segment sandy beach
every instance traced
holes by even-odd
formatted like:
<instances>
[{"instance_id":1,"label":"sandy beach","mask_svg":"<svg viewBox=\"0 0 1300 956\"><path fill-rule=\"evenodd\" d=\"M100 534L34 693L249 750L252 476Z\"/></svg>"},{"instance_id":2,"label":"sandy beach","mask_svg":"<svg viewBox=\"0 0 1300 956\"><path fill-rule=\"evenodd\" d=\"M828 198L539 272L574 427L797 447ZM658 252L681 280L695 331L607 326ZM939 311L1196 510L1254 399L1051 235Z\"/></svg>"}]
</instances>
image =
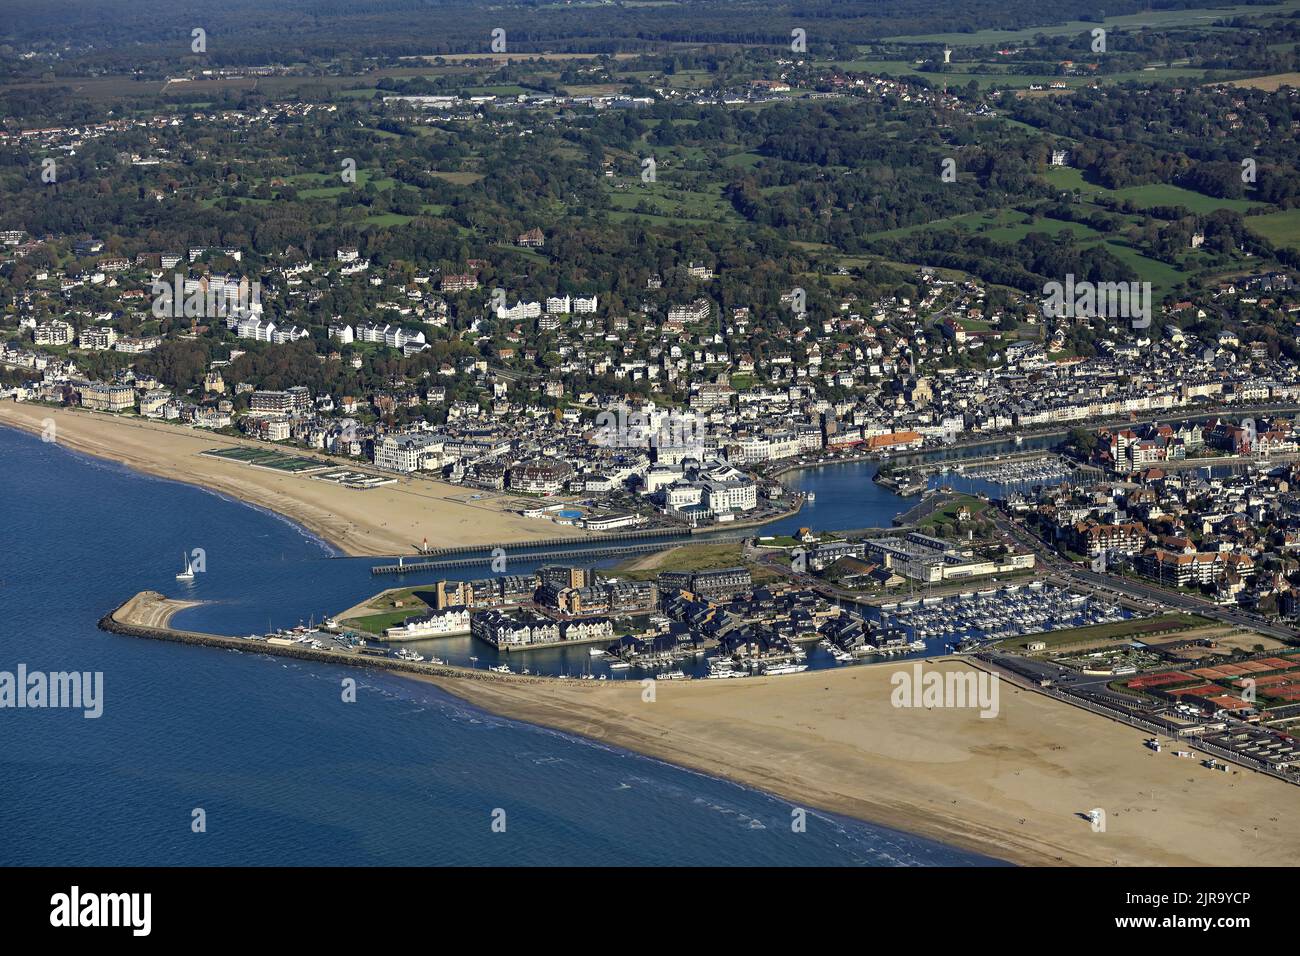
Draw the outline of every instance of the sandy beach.
<instances>
[{"instance_id":1,"label":"sandy beach","mask_svg":"<svg viewBox=\"0 0 1300 956\"><path fill-rule=\"evenodd\" d=\"M542 519L528 519L507 510L511 497L492 493L470 502L474 490L420 478L368 490L351 490L305 476L286 474L201 455L202 451L242 444L265 448L274 446L149 420L5 401L0 403L0 424L40 434L46 420L54 421L56 442L70 449L123 463L135 470L212 489L288 517L347 554L357 556L412 554L426 539L432 548L462 545L490 545L584 534L583 532ZM358 467L356 462L338 459L340 466ZM323 458L328 456L302 450L304 456Z\"/></svg>"},{"instance_id":2,"label":"sandy beach","mask_svg":"<svg viewBox=\"0 0 1300 956\"><path fill-rule=\"evenodd\" d=\"M976 709L894 707L892 675L913 670L915 662L862 665L769 678L656 682L652 701L637 680L594 682L494 674L485 670L385 660L382 665L410 679L426 681L490 712L579 735L782 796L794 804L873 822L1023 865L1279 866L1300 864L1300 832L1290 823L1300 792L1290 784L1237 767L1227 774L1173 755L1174 745L1157 754L1143 745L1144 733L1003 681L996 716L983 718ZM242 639L170 629L171 616L190 604L142 591L110 615L128 634L245 649ZM265 652L322 661L377 667L350 654L267 645ZM946 672L971 666L966 660L944 657L923 664L924 669ZM1087 816L1095 808L1105 812L1105 829L1096 832Z\"/></svg>"},{"instance_id":3,"label":"sandy beach","mask_svg":"<svg viewBox=\"0 0 1300 956\"><path fill-rule=\"evenodd\" d=\"M643 701L640 682L489 681L425 678L459 697L497 713L578 734L780 795L800 806L822 809L886 825L1016 863L1035 865L1275 866L1300 864L1300 832L1291 822L1300 794L1292 785L1243 770L1225 774L1143 746L1145 734L1003 681L999 716L982 719L974 709L908 709L892 707L890 675L911 662L843 668L770 678L657 682L654 702ZM1095 832L1086 816L1095 807L1106 811L1106 832Z\"/></svg>"},{"instance_id":4,"label":"sandy beach","mask_svg":"<svg viewBox=\"0 0 1300 956\"><path fill-rule=\"evenodd\" d=\"M503 676L444 667L416 676L495 713L581 735L780 795L796 804L875 822L1017 863L1048 865L1294 865L1300 862L1300 832L1289 821L1300 795L1295 787L1243 769L1225 774L1143 746L1143 733L1004 682L997 717L985 719L974 709L895 708L890 699L892 674L912 663L860 666L738 681L659 681L649 702L638 681L589 682ZM431 545L554 536L558 526L502 513L500 501L465 503L465 490L423 481L364 492L197 455L204 448L229 446L234 440L155 423L0 402L0 423L38 432L52 418L60 444L159 475L213 488L284 514L353 554L401 553L427 533ZM184 603L165 600L136 597L117 616L148 629L163 628ZM1086 815L1096 807L1106 814L1105 832L1095 832ZM333 656L295 649L297 656L328 661ZM215 645L240 644L235 638L213 638ZM945 661L926 665L948 668L970 665Z\"/></svg>"}]
</instances>

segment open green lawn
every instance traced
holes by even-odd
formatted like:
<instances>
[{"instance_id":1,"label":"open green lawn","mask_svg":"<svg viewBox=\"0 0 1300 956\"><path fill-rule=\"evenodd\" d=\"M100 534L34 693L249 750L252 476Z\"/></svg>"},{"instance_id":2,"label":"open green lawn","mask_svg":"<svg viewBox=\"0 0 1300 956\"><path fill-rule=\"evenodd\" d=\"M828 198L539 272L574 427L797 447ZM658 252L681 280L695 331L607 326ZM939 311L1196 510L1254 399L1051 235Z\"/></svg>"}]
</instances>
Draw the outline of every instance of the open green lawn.
<instances>
[{"instance_id":1,"label":"open green lawn","mask_svg":"<svg viewBox=\"0 0 1300 956\"><path fill-rule=\"evenodd\" d=\"M931 528L940 523L951 524L956 521L958 512L963 508L969 509L971 519L977 518L989 507L989 503L974 496L966 495L961 495L956 498L922 520L919 524L921 528Z\"/></svg>"},{"instance_id":2,"label":"open green lawn","mask_svg":"<svg viewBox=\"0 0 1300 956\"><path fill-rule=\"evenodd\" d=\"M611 207L615 212L634 212L643 201L660 216L713 220L720 216L739 221L739 217L731 206L721 195L721 185L715 185L707 192L681 189L662 179L654 183L637 182L626 189L609 191Z\"/></svg>"},{"instance_id":3,"label":"open green lawn","mask_svg":"<svg viewBox=\"0 0 1300 956\"><path fill-rule=\"evenodd\" d=\"M721 159L721 163L726 166L734 168L750 168L761 162L763 158L760 154L749 151L745 151L727 156Z\"/></svg>"},{"instance_id":4,"label":"open green lawn","mask_svg":"<svg viewBox=\"0 0 1300 956\"><path fill-rule=\"evenodd\" d=\"M368 182L372 182L377 189L384 190L390 189L396 181L390 177L371 180L367 177L363 182L363 172L359 171L356 184L343 184L336 186L325 186L298 190L298 198L303 199L326 198L338 196L360 187L364 187Z\"/></svg>"},{"instance_id":5,"label":"open green lawn","mask_svg":"<svg viewBox=\"0 0 1300 956\"><path fill-rule=\"evenodd\" d=\"M430 175L448 182L458 185L471 185L483 179L484 173L469 171L430 171Z\"/></svg>"},{"instance_id":6,"label":"open green lawn","mask_svg":"<svg viewBox=\"0 0 1300 956\"><path fill-rule=\"evenodd\" d=\"M383 592L366 603L366 608L377 612L347 619L341 622L346 626L381 635L385 629L399 624L410 617L426 613L432 608L423 598L420 592L429 593L428 585L415 587ZM395 606L399 600L403 604L400 608Z\"/></svg>"},{"instance_id":7,"label":"open green lawn","mask_svg":"<svg viewBox=\"0 0 1300 956\"><path fill-rule=\"evenodd\" d=\"M1110 195L1131 201L1140 208L1145 209L1155 206L1182 205L1194 214L1207 214L1219 209L1227 209L1243 213L1262 204L1246 200L1216 198L1169 184L1150 184L1109 191Z\"/></svg>"},{"instance_id":8,"label":"open green lawn","mask_svg":"<svg viewBox=\"0 0 1300 956\"><path fill-rule=\"evenodd\" d=\"M938 86L946 84L951 87L965 86L973 81L982 89L997 87L1020 89L1036 86L1048 87L1052 83L1062 83L1069 88L1085 87L1095 81L1103 83L1174 81L1200 82L1208 72L1202 68L1157 66L1140 70L1111 74L1066 76L1049 73L1020 74L1007 72L1008 64L982 61L955 62L950 73L936 73L921 71L915 59L864 58L834 61L834 65L846 71L885 74L896 77L919 76Z\"/></svg>"},{"instance_id":9,"label":"open green lawn","mask_svg":"<svg viewBox=\"0 0 1300 956\"><path fill-rule=\"evenodd\" d=\"M1055 236L1063 232L1067 233L1079 240L1104 238L1103 234L1085 224L1060 220L1047 217L1032 219L1026 216L1022 222L1007 225L996 228L984 230L982 234L994 240L1008 242L1018 242L1031 233L1044 233Z\"/></svg>"},{"instance_id":10,"label":"open green lawn","mask_svg":"<svg viewBox=\"0 0 1300 956\"><path fill-rule=\"evenodd\" d=\"M736 542L732 543L680 545L649 556L636 556L617 566L611 572L625 578L637 580L653 580L661 571L702 570L739 566L745 563L742 558L743 544ZM749 565L755 584L775 579L779 575L761 566Z\"/></svg>"},{"instance_id":11,"label":"open green lawn","mask_svg":"<svg viewBox=\"0 0 1300 956\"><path fill-rule=\"evenodd\" d=\"M234 446L227 448L206 450L199 453L206 456L241 462L252 465L293 473L322 468L328 462L283 453L273 449L267 449L244 446Z\"/></svg>"},{"instance_id":12,"label":"open green lawn","mask_svg":"<svg viewBox=\"0 0 1300 956\"><path fill-rule=\"evenodd\" d=\"M381 636L386 629L400 624L410 617L427 612L421 607L347 619L341 623L346 627L364 631Z\"/></svg>"},{"instance_id":13,"label":"open green lawn","mask_svg":"<svg viewBox=\"0 0 1300 956\"><path fill-rule=\"evenodd\" d=\"M368 216L361 220L362 224L367 225L374 225L382 227L387 227L405 225L413 220L415 216L395 213L385 213Z\"/></svg>"},{"instance_id":14,"label":"open green lawn","mask_svg":"<svg viewBox=\"0 0 1300 956\"><path fill-rule=\"evenodd\" d=\"M1151 282L1154 300L1158 300L1176 285L1185 280L1186 276L1173 266L1144 256L1122 241L1108 240L1104 244L1108 250L1129 267L1138 280Z\"/></svg>"},{"instance_id":15,"label":"open green lawn","mask_svg":"<svg viewBox=\"0 0 1300 956\"><path fill-rule=\"evenodd\" d=\"M1287 247L1300 250L1300 209L1291 209L1285 211L1249 217L1245 221L1249 229L1280 247Z\"/></svg>"},{"instance_id":16,"label":"open green lawn","mask_svg":"<svg viewBox=\"0 0 1300 956\"><path fill-rule=\"evenodd\" d=\"M1081 170L1070 167L1052 166L1042 176L1053 185L1065 190L1078 190L1082 196L1097 195L1130 201L1140 208L1146 209L1158 206L1183 206L1191 213L1203 215L1222 208L1243 213L1262 204L1250 200L1220 199L1168 184L1152 184L1113 189L1087 182Z\"/></svg>"},{"instance_id":17,"label":"open green lawn","mask_svg":"<svg viewBox=\"0 0 1300 956\"><path fill-rule=\"evenodd\" d=\"M1043 641L1049 651L1076 644L1112 640L1117 643L1161 633L1169 633L1214 624L1211 620L1196 615L1177 613L1167 613L1145 618L1133 618L1128 620L1077 628L1072 628L1017 637L1001 643L1005 646L1023 651L1029 642Z\"/></svg>"},{"instance_id":18,"label":"open green lawn","mask_svg":"<svg viewBox=\"0 0 1300 956\"><path fill-rule=\"evenodd\" d=\"M1025 214L1011 209L998 209L983 212L976 212L938 219L928 223L902 227L878 233L878 237L891 238L902 237L920 230L935 227L942 228L954 226L1001 242L1017 242L1033 231L1055 235L1063 231L1071 234L1080 239L1105 239L1102 234L1082 224L1047 218L1033 219Z\"/></svg>"}]
</instances>

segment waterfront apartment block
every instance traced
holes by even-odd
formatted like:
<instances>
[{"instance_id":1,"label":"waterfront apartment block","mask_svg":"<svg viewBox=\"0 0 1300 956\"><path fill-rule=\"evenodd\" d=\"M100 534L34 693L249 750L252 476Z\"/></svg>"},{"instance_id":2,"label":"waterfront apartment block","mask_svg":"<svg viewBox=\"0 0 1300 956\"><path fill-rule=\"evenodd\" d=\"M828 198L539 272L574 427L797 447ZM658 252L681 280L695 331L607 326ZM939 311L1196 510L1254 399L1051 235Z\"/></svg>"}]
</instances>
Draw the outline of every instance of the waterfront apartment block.
<instances>
[{"instance_id":1,"label":"waterfront apartment block","mask_svg":"<svg viewBox=\"0 0 1300 956\"><path fill-rule=\"evenodd\" d=\"M409 473L434 467L440 464L443 458L444 446L442 439L432 434L415 433L411 434L393 434L385 435L375 441L374 463L378 468L405 473Z\"/></svg>"},{"instance_id":2,"label":"waterfront apartment block","mask_svg":"<svg viewBox=\"0 0 1300 956\"><path fill-rule=\"evenodd\" d=\"M653 611L658 602L658 589L654 582L644 581L597 582L589 586L561 590L555 595L556 606L567 614L576 615L605 614L624 615Z\"/></svg>"},{"instance_id":3,"label":"waterfront apartment block","mask_svg":"<svg viewBox=\"0 0 1300 956\"><path fill-rule=\"evenodd\" d=\"M255 417L279 417L306 414L311 410L310 390L303 386L295 386L283 391L269 390L254 391L250 397L249 415Z\"/></svg>"},{"instance_id":4,"label":"waterfront apartment block","mask_svg":"<svg viewBox=\"0 0 1300 956\"><path fill-rule=\"evenodd\" d=\"M1138 561L1138 569L1162 584L1184 587L1205 585L1217 583L1229 575L1248 577L1254 574L1254 562L1248 555L1216 552L1177 553L1161 549L1153 549L1141 555Z\"/></svg>"},{"instance_id":5,"label":"waterfront apartment block","mask_svg":"<svg viewBox=\"0 0 1300 956\"><path fill-rule=\"evenodd\" d=\"M710 600L725 600L752 588L752 578L748 569L743 566L702 571L673 571L660 573L657 582L660 593L676 590L682 590Z\"/></svg>"},{"instance_id":6,"label":"waterfront apartment block","mask_svg":"<svg viewBox=\"0 0 1300 956\"><path fill-rule=\"evenodd\" d=\"M1128 555L1138 554L1147 546L1150 536L1147 527L1141 522L1110 524L1091 521L1076 523L1067 530L1068 545L1077 552L1093 556L1103 553L1120 553Z\"/></svg>"},{"instance_id":7,"label":"waterfront apartment block","mask_svg":"<svg viewBox=\"0 0 1300 956\"><path fill-rule=\"evenodd\" d=\"M523 646L533 644L558 642L560 638L559 623L534 614L512 616L498 610L488 610L472 616L472 635L496 647Z\"/></svg>"},{"instance_id":8,"label":"waterfront apartment block","mask_svg":"<svg viewBox=\"0 0 1300 956\"><path fill-rule=\"evenodd\" d=\"M614 634L612 621L607 618L585 618L573 621L558 622L542 615L531 612L508 613L494 609L473 614L471 629L474 636L498 648L519 647L568 641L582 642L612 640Z\"/></svg>"},{"instance_id":9,"label":"waterfront apartment block","mask_svg":"<svg viewBox=\"0 0 1300 956\"><path fill-rule=\"evenodd\" d=\"M426 614L408 618L402 624L385 629L385 637L391 640L414 639L471 633L471 615L468 608L461 607L432 611Z\"/></svg>"},{"instance_id":10,"label":"waterfront apartment block","mask_svg":"<svg viewBox=\"0 0 1300 956\"><path fill-rule=\"evenodd\" d=\"M503 604L526 603L532 601L540 585L540 578L535 574L507 574L498 577L468 581L438 581L434 588L435 608L464 607L477 608L498 606Z\"/></svg>"},{"instance_id":11,"label":"waterfront apartment block","mask_svg":"<svg viewBox=\"0 0 1300 956\"><path fill-rule=\"evenodd\" d=\"M74 384L82 406L93 410L115 412L135 409L135 392L133 387L129 385L94 382L82 382Z\"/></svg>"}]
</instances>

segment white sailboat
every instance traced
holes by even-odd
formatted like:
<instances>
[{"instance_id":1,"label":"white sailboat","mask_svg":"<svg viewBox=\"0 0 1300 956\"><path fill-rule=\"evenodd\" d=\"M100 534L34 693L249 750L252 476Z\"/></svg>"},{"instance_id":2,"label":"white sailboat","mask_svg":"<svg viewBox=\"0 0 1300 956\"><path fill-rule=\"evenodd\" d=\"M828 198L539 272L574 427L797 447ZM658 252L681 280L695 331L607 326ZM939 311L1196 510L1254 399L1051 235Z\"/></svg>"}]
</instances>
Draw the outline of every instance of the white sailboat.
<instances>
[{"instance_id":1,"label":"white sailboat","mask_svg":"<svg viewBox=\"0 0 1300 956\"><path fill-rule=\"evenodd\" d=\"M194 580L195 574L190 560L189 553L183 554L184 567L183 571L175 575L176 580L185 581Z\"/></svg>"}]
</instances>

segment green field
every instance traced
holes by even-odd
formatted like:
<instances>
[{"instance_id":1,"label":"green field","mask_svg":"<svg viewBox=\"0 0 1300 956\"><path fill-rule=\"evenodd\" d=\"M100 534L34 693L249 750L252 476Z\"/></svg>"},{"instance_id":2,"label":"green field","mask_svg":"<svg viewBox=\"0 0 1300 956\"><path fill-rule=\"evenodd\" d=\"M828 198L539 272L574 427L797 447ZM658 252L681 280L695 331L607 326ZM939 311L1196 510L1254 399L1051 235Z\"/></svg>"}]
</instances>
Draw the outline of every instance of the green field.
<instances>
[{"instance_id":1,"label":"green field","mask_svg":"<svg viewBox=\"0 0 1300 956\"><path fill-rule=\"evenodd\" d=\"M381 636L387 628L399 625L410 617L427 612L426 608L420 607L356 618L351 618L341 622L344 626Z\"/></svg>"},{"instance_id":2,"label":"green field","mask_svg":"<svg viewBox=\"0 0 1300 956\"><path fill-rule=\"evenodd\" d=\"M1291 209L1286 211L1257 216L1247 217L1246 222L1249 229L1278 246L1300 250L1300 209Z\"/></svg>"},{"instance_id":3,"label":"green field","mask_svg":"<svg viewBox=\"0 0 1300 956\"><path fill-rule=\"evenodd\" d=\"M677 546L648 556L636 556L612 569L620 576L634 580L653 580L662 571L707 570L744 565L742 543L738 543L698 544ZM777 579L777 573L757 565L749 565L755 584Z\"/></svg>"},{"instance_id":4,"label":"green field","mask_svg":"<svg viewBox=\"0 0 1300 956\"><path fill-rule=\"evenodd\" d=\"M1243 213L1262 204L1250 200L1220 199L1168 184L1152 184L1114 189L1086 182L1081 170L1070 167L1052 166L1043 174L1045 179L1053 185L1066 190L1077 190L1082 196L1097 195L1130 202L1139 208L1146 209L1158 206L1183 206L1191 213L1204 215L1219 209L1226 209Z\"/></svg>"},{"instance_id":5,"label":"green field","mask_svg":"<svg viewBox=\"0 0 1300 956\"><path fill-rule=\"evenodd\" d=\"M976 497L968 495L961 495L923 519L918 523L920 527L930 529L941 523L950 524L957 522L957 512L964 507L969 510L971 520L978 519L983 512L989 507L989 503Z\"/></svg>"},{"instance_id":6,"label":"green field","mask_svg":"<svg viewBox=\"0 0 1300 956\"><path fill-rule=\"evenodd\" d=\"M430 593L427 585L410 588L398 589L383 592L367 602L364 607L377 613L344 619L341 623L346 626L381 636L386 629L400 624L410 617L427 613L432 608L419 593ZM403 606L399 608L394 605L400 600Z\"/></svg>"},{"instance_id":7,"label":"green field","mask_svg":"<svg viewBox=\"0 0 1300 956\"><path fill-rule=\"evenodd\" d=\"M891 38L899 42L946 44L950 46L970 46L1011 43L1029 43L1036 35L1054 36L1071 35L1088 32L1101 25L1108 30L1189 25L1209 26L1216 19L1234 16L1286 16L1300 9L1300 0L1288 0L1283 4L1267 6L1247 5L1210 5L1200 8L1173 10L1160 10L1121 16L1106 17L1102 23L1078 21L1016 30L1004 30L992 29L969 33L954 33L902 36Z\"/></svg>"},{"instance_id":8,"label":"green field","mask_svg":"<svg viewBox=\"0 0 1300 956\"><path fill-rule=\"evenodd\" d=\"M626 218L630 215L643 216L653 221L662 219L666 224L681 219L709 222L722 218L740 221L734 209L721 195L722 185L713 185L708 193L680 188L661 177L656 183L645 183L636 181L626 189L610 189L608 194L613 218ZM639 213L635 210L643 203L656 211L652 213Z\"/></svg>"},{"instance_id":9,"label":"green field","mask_svg":"<svg viewBox=\"0 0 1300 956\"><path fill-rule=\"evenodd\" d=\"M1029 642L1044 642L1048 651L1057 650L1071 645L1107 641L1118 643L1153 635L1181 631L1213 624L1212 620L1192 614L1165 613L1144 618L1136 618L1109 623L1020 636L1000 643L1005 646L1023 651Z\"/></svg>"},{"instance_id":10,"label":"green field","mask_svg":"<svg viewBox=\"0 0 1300 956\"><path fill-rule=\"evenodd\" d=\"M381 227L387 227L405 225L412 221L416 217L409 215L394 213L385 213L368 216L360 220L363 225L373 225Z\"/></svg>"}]
</instances>

